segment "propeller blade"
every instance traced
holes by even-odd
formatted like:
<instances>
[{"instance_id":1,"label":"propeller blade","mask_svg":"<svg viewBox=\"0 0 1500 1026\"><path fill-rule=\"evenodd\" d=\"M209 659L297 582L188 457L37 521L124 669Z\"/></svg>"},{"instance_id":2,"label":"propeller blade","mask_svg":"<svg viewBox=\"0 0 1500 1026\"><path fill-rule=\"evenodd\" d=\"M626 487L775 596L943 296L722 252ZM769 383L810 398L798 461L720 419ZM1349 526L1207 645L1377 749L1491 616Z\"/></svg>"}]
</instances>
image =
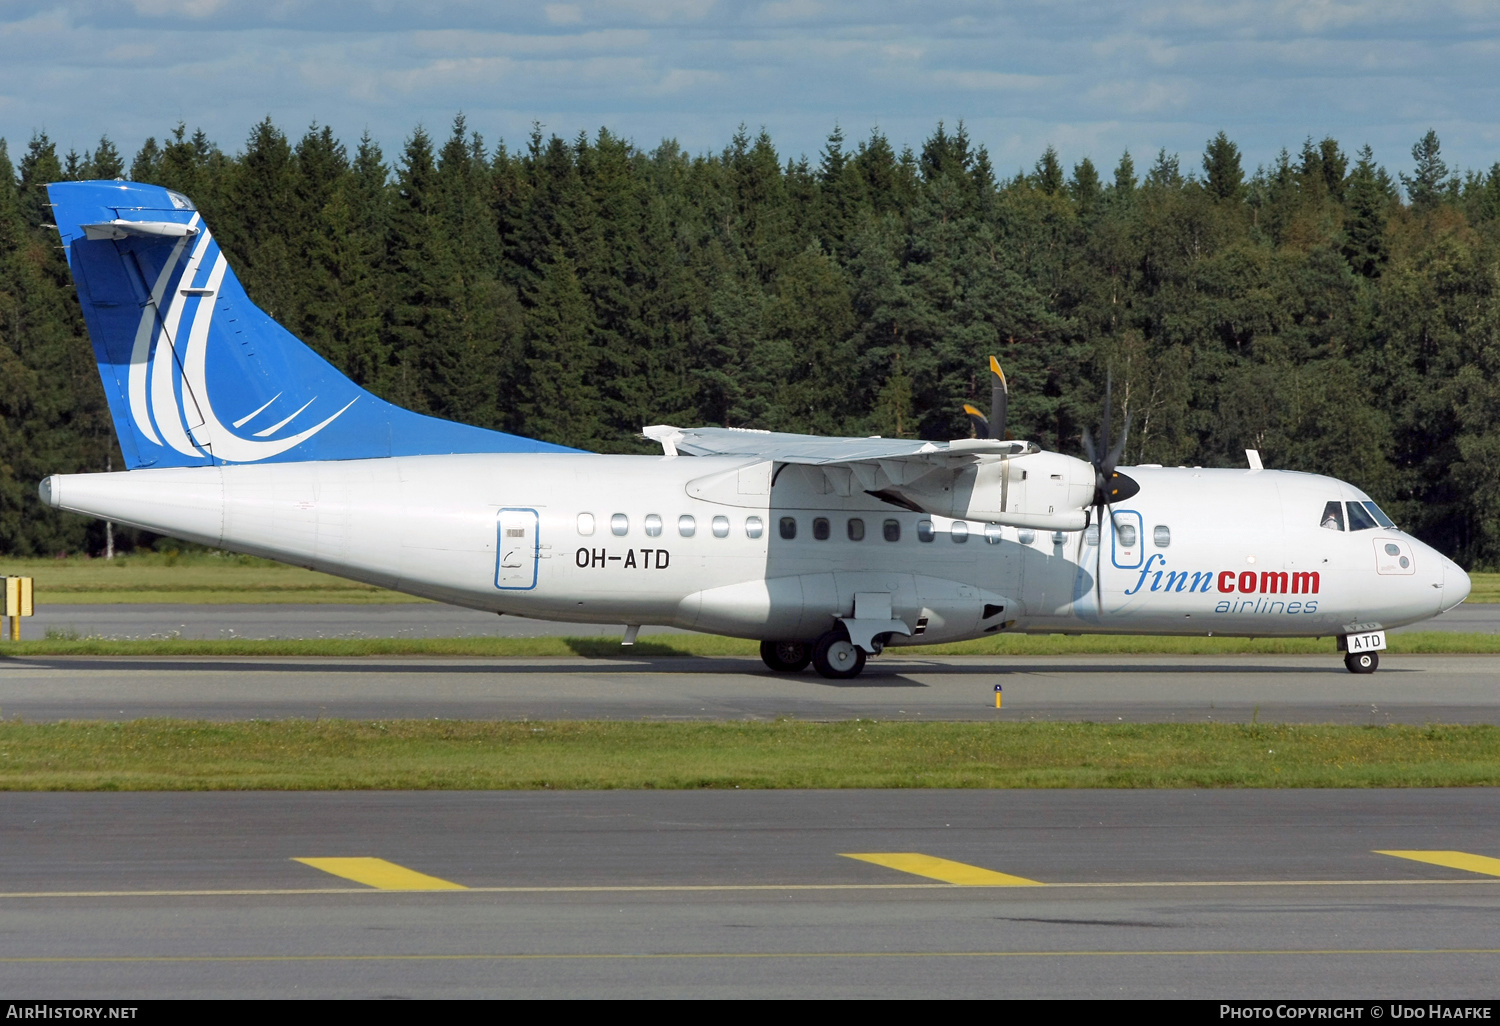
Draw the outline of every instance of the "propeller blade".
<instances>
[{"instance_id":1,"label":"propeller blade","mask_svg":"<svg viewBox=\"0 0 1500 1026\"><path fill-rule=\"evenodd\" d=\"M1103 514L1104 504L1098 503L1095 508L1097 514L1094 518L1096 537L1095 554L1096 558L1095 575L1096 613L1102 621L1103 610L1102 599L1102 557L1103 539L1102 534Z\"/></svg>"},{"instance_id":2,"label":"propeller blade","mask_svg":"<svg viewBox=\"0 0 1500 1026\"><path fill-rule=\"evenodd\" d=\"M1112 397L1112 370L1107 370L1106 392L1104 398L1103 417L1099 448L1099 452L1106 453L1110 452Z\"/></svg>"},{"instance_id":3,"label":"propeller blade","mask_svg":"<svg viewBox=\"0 0 1500 1026\"><path fill-rule=\"evenodd\" d=\"M1119 460L1124 452L1128 438L1130 420L1128 412L1123 425L1121 437L1116 445L1108 454L1101 469L1106 474L1112 473Z\"/></svg>"},{"instance_id":4,"label":"propeller blade","mask_svg":"<svg viewBox=\"0 0 1500 1026\"><path fill-rule=\"evenodd\" d=\"M965 403L963 408L974 429L975 437L983 439L992 437L990 433L990 423L979 409L971 404Z\"/></svg>"},{"instance_id":5,"label":"propeller blade","mask_svg":"<svg viewBox=\"0 0 1500 1026\"><path fill-rule=\"evenodd\" d=\"M989 358L990 370L997 380L992 387L991 413L989 418L990 432L989 438L1003 440L1005 435L1008 411L1008 384L998 361L992 354Z\"/></svg>"}]
</instances>

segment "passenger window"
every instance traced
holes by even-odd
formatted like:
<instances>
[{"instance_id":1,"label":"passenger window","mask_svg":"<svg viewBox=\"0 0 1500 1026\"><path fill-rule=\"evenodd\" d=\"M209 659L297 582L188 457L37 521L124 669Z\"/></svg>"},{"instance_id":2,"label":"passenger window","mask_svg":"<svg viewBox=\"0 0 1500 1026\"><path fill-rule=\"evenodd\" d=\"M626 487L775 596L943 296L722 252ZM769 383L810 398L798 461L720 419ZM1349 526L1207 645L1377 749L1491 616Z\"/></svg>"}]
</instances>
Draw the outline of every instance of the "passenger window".
<instances>
[{"instance_id":1,"label":"passenger window","mask_svg":"<svg viewBox=\"0 0 1500 1026\"><path fill-rule=\"evenodd\" d=\"M917 530L918 540L925 543L934 541L935 531L931 520L919 520L917 524Z\"/></svg>"},{"instance_id":2,"label":"passenger window","mask_svg":"<svg viewBox=\"0 0 1500 1026\"><path fill-rule=\"evenodd\" d=\"M1029 545L1034 543L1036 539L1036 533L1034 529L1028 529L1024 528L1018 530L1018 541L1024 545Z\"/></svg>"},{"instance_id":3,"label":"passenger window","mask_svg":"<svg viewBox=\"0 0 1500 1026\"><path fill-rule=\"evenodd\" d=\"M901 526L899 521L894 519L886 519L883 523L883 537L888 542L899 542L901 535Z\"/></svg>"},{"instance_id":4,"label":"passenger window","mask_svg":"<svg viewBox=\"0 0 1500 1026\"><path fill-rule=\"evenodd\" d=\"M761 518L757 516L749 516L746 521L746 533L749 538L757 539L763 535L763 522Z\"/></svg>"},{"instance_id":5,"label":"passenger window","mask_svg":"<svg viewBox=\"0 0 1500 1026\"><path fill-rule=\"evenodd\" d=\"M1002 540L1002 529L1000 525L996 524L986 524L984 528L984 534L986 542L990 544L1000 544Z\"/></svg>"},{"instance_id":6,"label":"passenger window","mask_svg":"<svg viewBox=\"0 0 1500 1026\"><path fill-rule=\"evenodd\" d=\"M1085 544L1089 546L1098 546L1099 542L1099 524L1091 524L1085 529L1084 534ZM1053 534L1053 541L1055 545L1061 545L1065 543L1066 539L1065 533L1061 531L1055 531Z\"/></svg>"},{"instance_id":7,"label":"passenger window","mask_svg":"<svg viewBox=\"0 0 1500 1026\"><path fill-rule=\"evenodd\" d=\"M795 518L791 517L782 517L779 522L779 530L781 538L785 540L791 540L795 539L797 532L797 526Z\"/></svg>"},{"instance_id":8,"label":"passenger window","mask_svg":"<svg viewBox=\"0 0 1500 1026\"><path fill-rule=\"evenodd\" d=\"M1352 501L1347 504L1349 519L1348 524L1350 532L1370 529L1375 529L1377 525L1374 519L1361 503Z\"/></svg>"},{"instance_id":9,"label":"passenger window","mask_svg":"<svg viewBox=\"0 0 1500 1026\"><path fill-rule=\"evenodd\" d=\"M590 513L579 513L577 519L577 530L579 535L586 536L592 536L595 529L595 521L594 516Z\"/></svg>"},{"instance_id":10,"label":"passenger window","mask_svg":"<svg viewBox=\"0 0 1500 1026\"><path fill-rule=\"evenodd\" d=\"M1379 525L1383 528L1390 529L1396 529L1394 522L1372 501L1364 501L1362 504L1371 514Z\"/></svg>"},{"instance_id":11,"label":"passenger window","mask_svg":"<svg viewBox=\"0 0 1500 1026\"><path fill-rule=\"evenodd\" d=\"M1153 539L1154 545L1158 548L1165 548L1170 546L1171 542L1171 534L1169 526L1165 525L1156 525L1153 529Z\"/></svg>"},{"instance_id":12,"label":"passenger window","mask_svg":"<svg viewBox=\"0 0 1500 1026\"><path fill-rule=\"evenodd\" d=\"M956 521L951 525L950 532L951 540L955 543L959 544L968 542L969 530L967 523L962 521Z\"/></svg>"},{"instance_id":13,"label":"passenger window","mask_svg":"<svg viewBox=\"0 0 1500 1026\"><path fill-rule=\"evenodd\" d=\"M678 521L678 526L679 534L683 537L694 537L696 530L696 525L695 518L690 515L680 515Z\"/></svg>"},{"instance_id":14,"label":"passenger window","mask_svg":"<svg viewBox=\"0 0 1500 1026\"><path fill-rule=\"evenodd\" d=\"M611 529L613 534L617 536L624 536L628 533L629 525L629 520L628 516L622 513L618 513L611 516Z\"/></svg>"},{"instance_id":15,"label":"passenger window","mask_svg":"<svg viewBox=\"0 0 1500 1026\"><path fill-rule=\"evenodd\" d=\"M862 541L865 535L865 526L863 520L858 518L852 518L847 522L846 529L848 539L855 542Z\"/></svg>"},{"instance_id":16,"label":"passenger window","mask_svg":"<svg viewBox=\"0 0 1500 1026\"><path fill-rule=\"evenodd\" d=\"M712 520L712 532L715 537L720 538L724 538L728 536L730 529L730 524L728 518L724 516L715 516Z\"/></svg>"},{"instance_id":17,"label":"passenger window","mask_svg":"<svg viewBox=\"0 0 1500 1026\"><path fill-rule=\"evenodd\" d=\"M1134 525L1126 524L1120 524L1117 528L1117 532L1120 545L1125 548L1130 548L1136 545L1137 539L1137 530Z\"/></svg>"},{"instance_id":18,"label":"passenger window","mask_svg":"<svg viewBox=\"0 0 1500 1026\"><path fill-rule=\"evenodd\" d=\"M661 535L663 526L662 519L658 514L649 514L644 519L644 526L645 534L650 537L656 537Z\"/></svg>"},{"instance_id":19,"label":"passenger window","mask_svg":"<svg viewBox=\"0 0 1500 1026\"><path fill-rule=\"evenodd\" d=\"M827 518L819 517L814 519L813 524L813 535L815 539L821 541L828 540L830 536L830 522Z\"/></svg>"},{"instance_id":20,"label":"passenger window","mask_svg":"<svg viewBox=\"0 0 1500 1026\"><path fill-rule=\"evenodd\" d=\"M1326 529L1337 531L1344 531L1344 523L1341 502L1331 501L1326 503L1320 522L1320 526Z\"/></svg>"}]
</instances>

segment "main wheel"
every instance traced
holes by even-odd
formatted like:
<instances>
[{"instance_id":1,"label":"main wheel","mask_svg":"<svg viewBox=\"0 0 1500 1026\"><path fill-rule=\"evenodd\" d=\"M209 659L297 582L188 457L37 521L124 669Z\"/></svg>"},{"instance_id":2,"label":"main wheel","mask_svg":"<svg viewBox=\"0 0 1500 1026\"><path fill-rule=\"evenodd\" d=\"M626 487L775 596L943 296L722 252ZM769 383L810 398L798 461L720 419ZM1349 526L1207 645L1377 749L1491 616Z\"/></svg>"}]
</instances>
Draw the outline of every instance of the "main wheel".
<instances>
[{"instance_id":1,"label":"main wheel","mask_svg":"<svg viewBox=\"0 0 1500 1026\"><path fill-rule=\"evenodd\" d=\"M760 654L763 661L771 670L783 673L799 673L807 667L812 658L811 646L807 642L763 640L760 645Z\"/></svg>"},{"instance_id":2,"label":"main wheel","mask_svg":"<svg viewBox=\"0 0 1500 1026\"><path fill-rule=\"evenodd\" d=\"M1379 661L1378 652L1365 652L1361 653L1347 653L1344 660L1346 667L1351 673L1362 674L1371 674L1377 669Z\"/></svg>"},{"instance_id":3,"label":"main wheel","mask_svg":"<svg viewBox=\"0 0 1500 1026\"><path fill-rule=\"evenodd\" d=\"M829 679L850 679L858 676L863 669L866 661L865 653L840 632L830 631L819 638L813 649L811 660L818 674Z\"/></svg>"}]
</instances>

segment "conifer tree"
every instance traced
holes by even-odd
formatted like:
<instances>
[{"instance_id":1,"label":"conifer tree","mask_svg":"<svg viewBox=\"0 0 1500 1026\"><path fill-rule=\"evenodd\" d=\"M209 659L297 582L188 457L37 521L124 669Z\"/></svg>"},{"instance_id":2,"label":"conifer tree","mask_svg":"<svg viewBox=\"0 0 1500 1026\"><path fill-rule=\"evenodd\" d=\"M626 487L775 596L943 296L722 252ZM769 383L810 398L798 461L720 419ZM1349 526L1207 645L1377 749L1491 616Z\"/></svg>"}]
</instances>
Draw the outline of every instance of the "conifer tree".
<instances>
[{"instance_id":1,"label":"conifer tree","mask_svg":"<svg viewBox=\"0 0 1500 1026\"><path fill-rule=\"evenodd\" d=\"M1407 191L1412 207L1417 210L1426 210L1438 202L1449 171L1440 154L1440 142L1435 130L1429 129L1425 135L1414 145L1411 152L1415 167L1413 175L1400 174L1400 178Z\"/></svg>"},{"instance_id":2,"label":"conifer tree","mask_svg":"<svg viewBox=\"0 0 1500 1026\"><path fill-rule=\"evenodd\" d=\"M1221 130L1215 137L1209 140L1202 159L1206 188L1215 199L1222 201L1236 201L1242 197L1244 177L1239 149Z\"/></svg>"},{"instance_id":3,"label":"conifer tree","mask_svg":"<svg viewBox=\"0 0 1500 1026\"><path fill-rule=\"evenodd\" d=\"M1113 187L1116 198L1127 199L1135 190L1137 186L1134 162L1128 150L1123 153L1114 173L1113 178Z\"/></svg>"},{"instance_id":4,"label":"conifer tree","mask_svg":"<svg viewBox=\"0 0 1500 1026\"><path fill-rule=\"evenodd\" d=\"M1387 259L1385 195L1378 182L1371 148L1366 144L1359 152L1355 168L1349 179L1348 192L1348 206L1344 223L1343 255L1355 272L1369 279L1378 278Z\"/></svg>"}]
</instances>

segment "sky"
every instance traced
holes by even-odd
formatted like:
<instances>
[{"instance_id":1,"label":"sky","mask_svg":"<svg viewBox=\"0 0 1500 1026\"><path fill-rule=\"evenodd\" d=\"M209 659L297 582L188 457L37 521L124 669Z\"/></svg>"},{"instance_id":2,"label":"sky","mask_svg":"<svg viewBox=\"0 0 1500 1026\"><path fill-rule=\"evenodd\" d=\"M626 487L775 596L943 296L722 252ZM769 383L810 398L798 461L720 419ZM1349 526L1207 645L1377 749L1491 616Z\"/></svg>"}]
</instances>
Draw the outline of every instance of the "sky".
<instances>
[{"instance_id":1,"label":"sky","mask_svg":"<svg viewBox=\"0 0 1500 1026\"><path fill-rule=\"evenodd\" d=\"M179 121L238 153L252 125L268 115L293 137L316 120L352 145L366 129L393 157L417 123L444 137L457 111L490 143L523 144L534 122L566 138L605 127L647 150L669 137L694 154L721 150L740 124L768 131L782 157L817 156L835 124L854 141L879 128L895 146L919 146L939 121L964 123L1002 175L1029 169L1050 144L1069 167L1087 155L1106 173L1128 148L1143 171L1159 148L1182 154L1183 169L1197 168L1206 140L1221 129L1242 148L1247 171L1311 137L1335 136L1350 154L1366 143L1392 172L1410 169L1412 144L1430 127L1437 130L1450 167L1486 169L1500 158L1500 4L1492 0L1213 0L1006 2L843 0L612 0L538 3L368 0L127 0L42 3L0 0L0 132L17 156L34 131L45 131L63 150L91 148L104 133L129 157L148 135L162 137Z\"/></svg>"}]
</instances>

